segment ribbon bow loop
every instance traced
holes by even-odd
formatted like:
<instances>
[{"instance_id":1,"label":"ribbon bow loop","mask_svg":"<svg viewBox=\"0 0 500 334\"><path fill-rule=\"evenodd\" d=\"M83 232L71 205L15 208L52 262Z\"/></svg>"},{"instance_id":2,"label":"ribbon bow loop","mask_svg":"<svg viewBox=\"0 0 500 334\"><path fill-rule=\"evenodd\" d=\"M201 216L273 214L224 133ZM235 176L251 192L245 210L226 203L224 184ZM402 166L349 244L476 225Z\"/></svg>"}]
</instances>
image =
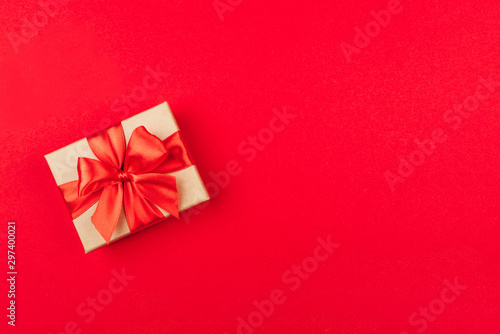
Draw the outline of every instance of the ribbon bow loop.
<instances>
[{"instance_id":1,"label":"ribbon bow loop","mask_svg":"<svg viewBox=\"0 0 500 334\"><path fill-rule=\"evenodd\" d=\"M61 185L60 188L74 219L87 210L98 201L97 207L91 218L93 224L105 240L109 244L123 209L131 232L165 217L160 208L178 218L178 204L179 198L175 176L166 174L186 168L193 165L178 131L167 138L163 141L150 133L142 126L135 128L126 146L123 129L120 123L103 131L87 138L88 144L98 160L79 157L77 166L78 174L78 180Z\"/></svg>"},{"instance_id":2,"label":"ribbon bow loop","mask_svg":"<svg viewBox=\"0 0 500 334\"><path fill-rule=\"evenodd\" d=\"M153 170L161 164L167 155L167 150L161 140L157 137L151 134L142 125L133 131L127 147L124 164L124 170L130 173L139 174L147 173Z\"/></svg>"}]
</instances>

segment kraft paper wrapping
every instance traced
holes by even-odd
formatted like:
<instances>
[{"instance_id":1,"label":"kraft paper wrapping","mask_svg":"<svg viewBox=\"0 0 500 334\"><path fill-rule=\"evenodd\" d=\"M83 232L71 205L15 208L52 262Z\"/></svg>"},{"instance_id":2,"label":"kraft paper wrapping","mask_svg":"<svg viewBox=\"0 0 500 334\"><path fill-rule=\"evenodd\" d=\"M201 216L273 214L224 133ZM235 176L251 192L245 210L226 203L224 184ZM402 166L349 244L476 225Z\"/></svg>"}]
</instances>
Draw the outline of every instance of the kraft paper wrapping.
<instances>
[{"instance_id":1,"label":"kraft paper wrapping","mask_svg":"<svg viewBox=\"0 0 500 334\"><path fill-rule=\"evenodd\" d=\"M78 179L77 165L78 157L97 159L91 150L85 137L78 141L46 155L45 158L58 186ZM163 140L175 132L179 130L176 122L167 103L163 103L127 119L121 122L127 144L134 129L142 125L152 134ZM193 165L185 169L168 174L176 177L176 182L179 194L179 211L185 210L209 199L209 196L200 177L196 166ZM91 222L91 218L97 207L97 202L80 216L72 221L80 238L86 254L107 244ZM115 230L111 238L111 243L130 234L123 208ZM162 209L158 208L167 218L171 215Z\"/></svg>"}]
</instances>

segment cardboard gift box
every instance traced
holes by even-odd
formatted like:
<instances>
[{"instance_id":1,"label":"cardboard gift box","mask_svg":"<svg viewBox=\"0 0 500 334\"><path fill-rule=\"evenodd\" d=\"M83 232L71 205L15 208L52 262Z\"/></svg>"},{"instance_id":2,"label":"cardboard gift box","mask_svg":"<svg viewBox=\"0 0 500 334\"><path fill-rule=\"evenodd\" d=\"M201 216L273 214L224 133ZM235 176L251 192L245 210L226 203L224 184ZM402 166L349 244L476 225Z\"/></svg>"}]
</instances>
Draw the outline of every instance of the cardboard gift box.
<instances>
[{"instance_id":1,"label":"cardboard gift box","mask_svg":"<svg viewBox=\"0 0 500 334\"><path fill-rule=\"evenodd\" d=\"M159 105L129 118L99 133L80 140L46 155L46 160L72 216L74 225L80 238L86 253L164 220L171 215L178 216L179 211L185 210L210 198L196 168L183 142L176 122L167 103L165 102Z\"/></svg>"}]
</instances>

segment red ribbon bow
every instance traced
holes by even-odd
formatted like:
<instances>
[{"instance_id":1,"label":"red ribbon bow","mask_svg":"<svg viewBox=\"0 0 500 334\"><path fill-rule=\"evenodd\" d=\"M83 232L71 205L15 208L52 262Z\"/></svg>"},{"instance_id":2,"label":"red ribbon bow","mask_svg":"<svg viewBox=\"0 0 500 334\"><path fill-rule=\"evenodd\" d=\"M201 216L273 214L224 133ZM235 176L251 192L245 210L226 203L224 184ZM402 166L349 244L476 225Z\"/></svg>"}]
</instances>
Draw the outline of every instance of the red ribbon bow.
<instances>
[{"instance_id":1,"label":"red ribbon bow","mask_svg":"<svg viewBox=\"0 0 500 334\"><path fill-rule=\"evenodd\" d=\"M97 208L91 219L93 224L108 244L115 229L123 207L130 231L134 231L146 225L165 218L163 214L158 207L178 218L178 194L175 177L167 174L189 167L193 164L186 150L178 131L162 141L157 137L151 134L142 126L134 130L126 147L122 124L117 124L104 131L87 138L88 144L98 160L79 157L77 166L79 179L59 186L74 220L98 201Z\"/></svg>"}]
</instances>

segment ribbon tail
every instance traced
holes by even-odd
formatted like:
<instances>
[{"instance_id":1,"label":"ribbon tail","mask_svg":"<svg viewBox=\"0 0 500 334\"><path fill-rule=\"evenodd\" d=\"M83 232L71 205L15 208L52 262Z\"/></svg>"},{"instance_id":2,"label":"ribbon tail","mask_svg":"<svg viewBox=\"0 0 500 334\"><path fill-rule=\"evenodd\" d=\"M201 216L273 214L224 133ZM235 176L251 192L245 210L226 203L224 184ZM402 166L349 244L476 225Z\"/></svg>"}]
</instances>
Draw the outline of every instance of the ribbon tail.
<instances>
[{"instance_id":1,"label":"ribbon tail","mask_svg":"<svg viewBox=\"0 0 500 334\"><path fill-rule=\"evenodd\" d=\"M123 201L124 205L125 213L130 231L136 230L146 225L156 222L165 218L162 212L149 200L142 193L138 186L135 182L128 182L124 184L125 188Z\"/></svg>"},{"instance_id":2,"label":"ribbon tail","mask_svg":"<svg viewBox=\"0 0 500 334\"><path fill-rule=\"evenodd\" d=\"M119 219L122 207L123 191L123 184L119 182L119 184L108 186L103 189L98 202L96 210L91 218L93 224L108 245L110 241Z\"/></svg>"}]
</instances>

